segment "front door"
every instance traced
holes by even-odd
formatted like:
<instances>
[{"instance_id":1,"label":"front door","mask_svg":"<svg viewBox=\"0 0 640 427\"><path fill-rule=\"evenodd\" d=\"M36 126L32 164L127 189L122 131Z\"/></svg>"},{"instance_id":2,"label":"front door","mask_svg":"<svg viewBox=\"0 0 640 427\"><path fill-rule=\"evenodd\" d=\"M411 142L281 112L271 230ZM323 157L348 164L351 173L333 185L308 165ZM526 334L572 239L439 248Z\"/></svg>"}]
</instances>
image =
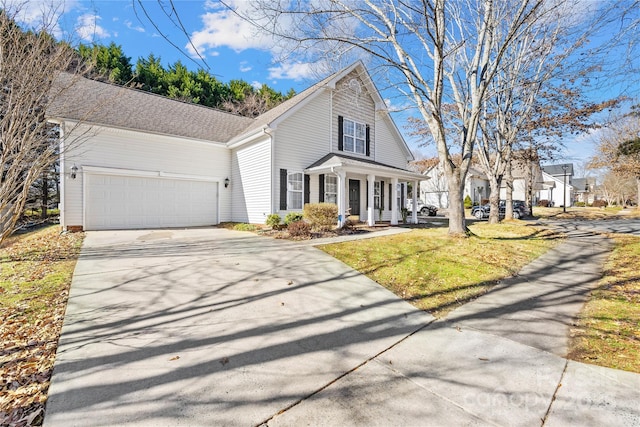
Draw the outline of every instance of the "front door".
<instances>
[{"instance_id":1,"label":"front door","mask_svg":"<svg viewBox=\"0 0 640 427\"><path fill-rule=\"evenodd\" d=\"M360 180L355 180L349 179L349 206L351 215L360 215Z\"/></svg>"}]
</instances>

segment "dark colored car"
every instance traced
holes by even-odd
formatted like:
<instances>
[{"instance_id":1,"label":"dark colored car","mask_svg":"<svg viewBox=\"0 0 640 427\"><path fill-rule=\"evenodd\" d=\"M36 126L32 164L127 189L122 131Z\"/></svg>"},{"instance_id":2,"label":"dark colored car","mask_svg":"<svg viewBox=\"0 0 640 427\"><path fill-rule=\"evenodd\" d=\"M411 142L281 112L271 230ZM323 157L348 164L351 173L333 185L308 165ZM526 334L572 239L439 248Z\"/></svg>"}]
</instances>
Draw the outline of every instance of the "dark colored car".
<instances>
[{"instance_id":1,"label":"dark colored car","mask_svg":"<svg viewBox=\"0 0 640 427\"><path fill-rule=\"evenodd\" d=\"M472 209L471 214L478 219L488 218L490 211L490 204L481 205L473 206ZM522 218L526 216L526 207L522 201L517 201L523 204L517 204L515 200L513 203L513 218L516 219ZM505 201L501 200L499 204L499 216L504 219L505 213Z\"/></svg>"}]
</instances>

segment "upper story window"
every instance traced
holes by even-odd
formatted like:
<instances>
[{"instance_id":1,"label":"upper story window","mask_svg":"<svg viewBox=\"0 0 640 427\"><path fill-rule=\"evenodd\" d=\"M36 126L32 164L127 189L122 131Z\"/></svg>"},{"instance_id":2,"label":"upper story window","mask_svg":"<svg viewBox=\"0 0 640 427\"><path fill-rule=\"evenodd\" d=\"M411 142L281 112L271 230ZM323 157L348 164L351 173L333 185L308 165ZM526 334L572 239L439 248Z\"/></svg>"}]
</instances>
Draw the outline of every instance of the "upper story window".
<instances>
[{"instance_id":1,"label":"upper story window","mask_svg":"<svg viewBox=\"0 0 640 427\"><path fill-rule=\"evenodd\" d=\"M366 125L347 119L343 119L343 151L352 152L359 154L366 154Z\"/></svg>"}]
</instances>

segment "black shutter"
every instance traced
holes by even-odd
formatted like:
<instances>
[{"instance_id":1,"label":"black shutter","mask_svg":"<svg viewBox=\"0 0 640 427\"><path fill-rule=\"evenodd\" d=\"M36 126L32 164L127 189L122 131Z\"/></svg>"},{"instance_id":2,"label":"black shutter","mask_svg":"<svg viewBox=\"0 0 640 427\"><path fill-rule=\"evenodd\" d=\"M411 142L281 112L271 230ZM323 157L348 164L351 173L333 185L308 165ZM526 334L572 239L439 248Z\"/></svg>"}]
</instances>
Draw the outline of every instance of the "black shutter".
<instances>
[{"instance_id":1,"label":"black shutter","mask_svg":"<svg viewBox=\"0 0 640 427\"><path fill-rule=\"evenodd\" d=\"M280 210L287 210L287 170L285 169L280 169Z\"/></svg>"},{"instance_id":2,"label":"black shutter","mask_svg":"<svg viewBox=\"0 0 640 427\"><path fill-rule=\"evenodd\" d=\"M304 204L309 204L310 202L310 176L306 174L304 176Z\"/></svg>"},{"instance_id":3,"label":"black shutter","mask_svg":"<svg viewBox=\"0 0 640 427\"><path fill-rule=\"evenodd\" d=\"M320 174L319 177L319 201L320 203L324 202L324 195L325 191L324 186L325 182L325 176L324 174Z\"/></svg>"},{"instance_id":4,"label":"black shutter","mask_svg":"<svg viewBox=\"0 0 640 427\"><path fill-rule=\"evenodd\" d=\"M343 151L343 116L338 116L338 149L339 151Z\"/></svg>"},{"instance_id":5,"label":"black shutter","mask_svg":"<svg viewBox=\"0 0 640 427\"><path fill-rule=\"evenodd\" d=\"M401 191L400 195L401 199L400 210L406 206L406 203L404 195L405 193L404 188L406 184L402 183L401 186Z\"/></svg>"},{"instance_id":6,"label":"black shutter","mask_svg":"<svg viewBox=\"0 0 640 427\"><path fill-rule=\"evenodd\" d=\"M370 156L370 126L368 125L366 125L366 156Z\"/></svg>"},{"instance_id":7,"label":"black shutter","mask_svg":"<svg viewBox=\"0 0 640 427\"><path fill-rule=\"evenodd\" d=\"M380 186L380 200L379 205L382 210L384 210L384 181L381 181Z\"/></svg>"},{"instance_id":8,"label":"black shutter","mask_svg":"<svg viewBox=\"0 0 640 427\"><path fill-rule=\"evenodd\" d=\"M389 210L392 210L392 202L393 194L392 189L392 185L390 182L389 187Z\"/></svg>"}]
</instances>

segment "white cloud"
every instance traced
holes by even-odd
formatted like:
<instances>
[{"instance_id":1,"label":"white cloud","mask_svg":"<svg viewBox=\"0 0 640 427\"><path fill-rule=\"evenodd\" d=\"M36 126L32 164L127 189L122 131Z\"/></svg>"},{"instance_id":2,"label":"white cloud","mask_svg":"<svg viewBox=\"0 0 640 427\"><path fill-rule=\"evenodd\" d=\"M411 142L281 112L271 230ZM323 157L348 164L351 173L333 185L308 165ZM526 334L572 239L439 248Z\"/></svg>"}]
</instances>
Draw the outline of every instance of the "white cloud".
<instances>
[{"instance_id":1,"label":"white cloud","mask_svg":"<svg viewBox=\"0 0 640 427\"><path fill-rule=\"evenodd\" d=\"M39 30L44 29L48 31L57 38L61 38L63 33L59 25L61 17L68 11L77 6L77 0L69 0L65 2L50 2L36 1L14 0L3 0L0 4L7 15L11 16L18 22L28 27Z\"/></svg>"},{"instance_id":2,"label":"white cloud","mask_svg":"<svg viewBox=\"0 0 640 427\"><path fill-rule=\"evenodd\" d=\"M101 18L100 16L89 13L79 16L77 20L76 32L80 38L87 41L91 41L102 38L110 37L110 33L104 28L99 25L98 22Z\"/></svg>"},{"instance_id":3,"label":"white cloud","mask_svg":"<svg viewBox=\"0 0 640 427\"><path fill-rule=\"evenodd\" d=\"M292 79L297 81L315 77L313 64L296 62L297 63L284 63L276 67L272 67L268 69L270 79Z\"/></svg>"},{"instance_id":4,"label":"white cloud","mask_svg":"<svg viewBox=\"0 0 640 427\"><path fill-rule=\"evenodd\" d=\"M252 81L251 84L252 87L256 90L258 90L262 88L263 84L260 82L256 81Z\"/></svg>"},{"instance_id":5,"label":"white cloud","mask_svg":"<svg viewBox=\"0 0 640 427\"><path fill-rule=\"evenodd\" d=\"M210 11L201 16L203 28L190 34L192 45L188 43L185 47L191 55L196 55L196 49L201 55L210 54L207 50L222 47L227 47L238 52L251 48L266 50L270 49L274 44L270 36L258 34L255 28L248 22L244 20L231 10L217 3L208 1L205 6ZM228 2L231 7L240 12L251 6L249 2L237 0Z\"/></svg>"},{"instance_id":6,"label":"white cloud","mask_svg":"<svg viewBox=\"0 0 640 427\"><path fill-rule=\"evenodd\" d=\"M252 68L246 61L242 61L239 68L240 72L247 72L252 70Z\"/></svg>"},{"instance_id":7,"label":"white cloud","mask_svg":"<svg viewBox=\"0 0 640 427\"><path fill-rule=\"evenodd\" d=\"M144 34L145 30L144 28L140 26L136 26L129 20L125 20L125 26L130 29Z\"/></svg>"}]
</instances>

